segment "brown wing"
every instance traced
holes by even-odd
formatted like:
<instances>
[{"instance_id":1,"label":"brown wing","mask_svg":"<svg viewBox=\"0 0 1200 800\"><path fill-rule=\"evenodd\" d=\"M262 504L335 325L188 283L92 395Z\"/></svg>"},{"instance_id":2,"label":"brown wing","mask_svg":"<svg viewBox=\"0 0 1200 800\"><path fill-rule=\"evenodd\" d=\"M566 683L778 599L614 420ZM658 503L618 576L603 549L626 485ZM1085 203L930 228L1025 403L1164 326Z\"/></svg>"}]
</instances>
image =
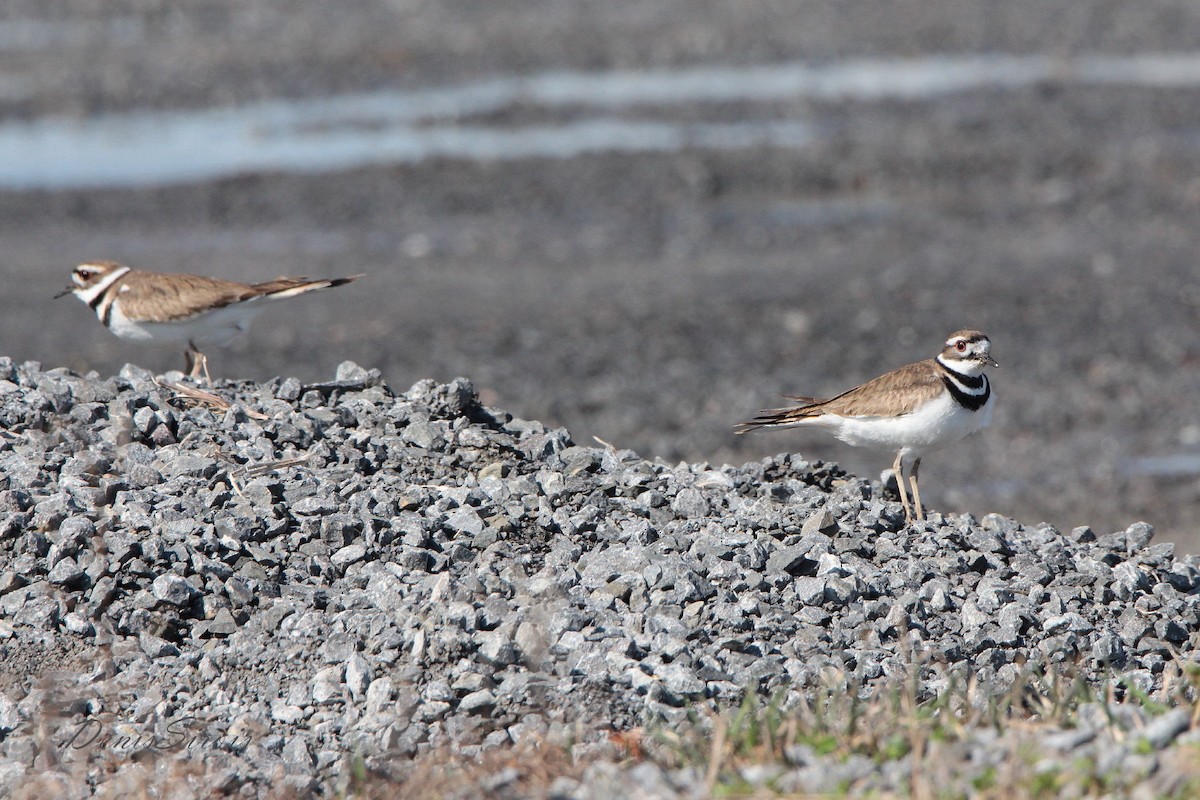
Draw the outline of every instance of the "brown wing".
<instances>
[{"instance_id":1,"label":"brown wing","mask_svg":"<svg viewBox=\"0 0 1200 800\"><path fill-rule=\"evenodd\" d=\"M172 274L132 271L121 279L121 284L137 289L136 298L132 292L118 295L122 307L126 313L151 322L166 322L182 320L218 308L259 298L280 299L351 282L362 276L358 275L343 278L310 280L306 278L281 277L271 281L255 284L248 284L189 274Z\"/></svg>"},{"instance_id":2,"label":"brown wing","mask_svg":"<svg viewBox=\"0 0 1200 800\"><path fill-rule=\"evenodd\" d=\"M311 291L340 286L354 281L363 276L360 274L346 277L329 279L309 279L305 277L280 277L271 281L255 284L250 287L256 295L268 298L282 298L295 296Z\"/></svg>"},{"instance_id":3,"label":"brown wing","mask_svg":"<svg viewBox=\"0 0 1200 800\"><path fill-rule=\"evenodd\" d=\"M168 322L186 319L208 310L248 299L257 295L253 287L246 284L190 274L178 274L152 273L135 270L128 273L120 280L117 297L124 313L133 317L153 322ZM122 291L126 286L131 291Z\"/></svg>"},{"instance_id":4,"label":"brown wing","mask_svg":"<svg viewBox=\"0 0 1200 800\"><path fill-rule=\"evenodd\" d=\"M790 397L805 404L796 407L764 410L752 420L742 423L735 428L735 433L744 433L755 428L787 425L828 414L843 416L879 417L900 416L909 413L917 404L935 398L944 388L936 362L929 360L913 363L887 373L828 400L823 401L800 397Z\"/></svg>"},{"instance_id":5,"label":"brown wing","mask_svg":"<svg viewBox=\"0 0 1200 800\"><path fill-rule=\"evenodd\" d=\"M937 396L945 389L936 360L929 359L904 366L887 373L815 406L822 413L830 413L842 416L900 416L911 412L914 407Z\"/></svg>"}]
</instances>

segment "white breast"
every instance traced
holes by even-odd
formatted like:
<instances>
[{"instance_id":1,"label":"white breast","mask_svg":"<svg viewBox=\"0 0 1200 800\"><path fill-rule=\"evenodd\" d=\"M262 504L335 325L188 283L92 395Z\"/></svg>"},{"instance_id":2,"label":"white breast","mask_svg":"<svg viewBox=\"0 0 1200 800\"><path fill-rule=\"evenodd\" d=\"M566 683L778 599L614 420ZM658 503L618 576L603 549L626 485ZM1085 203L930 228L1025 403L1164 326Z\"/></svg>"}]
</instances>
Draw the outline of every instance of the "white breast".
<instances>
[{"instance_id":1,"label":"white breast","mask_svg":"<svg viewBox=\"0 0 1200 800\"><path fill-rule=\"evenodd\" d=\"M994 397L976 412L965 409L946 391L908 415L897 417L844 417L828 414L812 420L811 425L828 430L839 439L853 446L892 451L907 449L915 456L954 442L990 424Z\"/></svg>"},{"instance_id":2,"label":"white breast","mask_svg":"<svg viewBox=\"0 0 1200 800\"><path fill-rule=\"evenodd\" d=\"M191 341L201 348L209 345L224 346L248 329L253 318L260 309L254 306L239 304L219 308L205 314L181 321L159 323L133 320L124 315L118 296L110 313L109 328L114 334L122 338L134 340L152 340L159 343L186 346Z\"/></svg>"}]
</instances>

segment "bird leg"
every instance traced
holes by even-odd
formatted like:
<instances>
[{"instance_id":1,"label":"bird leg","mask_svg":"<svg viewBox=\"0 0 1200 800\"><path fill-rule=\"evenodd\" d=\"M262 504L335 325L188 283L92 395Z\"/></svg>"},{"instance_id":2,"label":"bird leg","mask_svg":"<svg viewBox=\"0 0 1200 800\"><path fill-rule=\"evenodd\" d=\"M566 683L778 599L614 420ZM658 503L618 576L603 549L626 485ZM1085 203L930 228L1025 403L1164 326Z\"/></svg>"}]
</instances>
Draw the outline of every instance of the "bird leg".
<instances>
[{"instance_id":1,"label":"bird leg","mask_svg":"<svg viewBox=\"0 0 1200 800\"><path fill-rule=\"evenodd\" d=\"M893 467L896 477L897 486L905 514L906 521L910 521L913 519L907 498L905 484L905 478L902 466L902 450L897 455Z\"/></svg>"},{"instance_id":2,"label":"bird leg","mask_svg":"<svg viewBox=\"0 0 1200 800\"><path fill-rule=\"evenodd\" d=\"M211 385L211 380L207 366L207 358L203 353L198 350L193 342L189 341L188 348L185 352L185 369L188 370L189 378L199 382L202 372L205 385Z\"/></svg>"},{"instance_id":3,"label":"bird leg","mask_svg":"<svg viewBox=\"0 0 1200 800\"><path fill-rule=\"evenodd\" d=\"M923 507L920 498L918 482L918 472L921 459L917 458L912 465L910 472L910 478L916 517L917 520L924 520Z\"/></svg>"}]
</instances>

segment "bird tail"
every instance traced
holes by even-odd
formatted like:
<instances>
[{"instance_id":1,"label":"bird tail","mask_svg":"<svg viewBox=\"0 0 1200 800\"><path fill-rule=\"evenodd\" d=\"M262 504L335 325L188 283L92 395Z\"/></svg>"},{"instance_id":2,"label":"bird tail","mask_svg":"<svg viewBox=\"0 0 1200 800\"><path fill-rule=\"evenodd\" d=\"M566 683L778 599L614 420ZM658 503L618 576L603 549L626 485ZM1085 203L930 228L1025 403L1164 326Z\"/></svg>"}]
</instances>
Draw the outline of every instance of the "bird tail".
<instances>
[{"instance_id":1,"label":"bird tail","mask_svg":"<svg viewBox=\"0 0 1200 800\"><path fill-rule=\"evenodd\" d=\"M361 278L363 273L346 277L323 279L309 279L305 277L281 277L274 280L252 285L255 294L266 299L280 299L297 296L309 292L343 285Z\"/></svg>"},{"instance_id":2,"label":"bird tail","mask_svg":"<svg viewBox=\"0 0 1200 800\"><path fill-rule=\"evenodd\" d=\"M784 427L799 424L820 415L817 408L822 402L810 397L786 396L790 400L796 401L802 405L785 408L767 409L760 411L756 417L751 420L740 423L734 427L734 433L740 435L760 428L777 427Z\"/></svg>"}]
</instances>

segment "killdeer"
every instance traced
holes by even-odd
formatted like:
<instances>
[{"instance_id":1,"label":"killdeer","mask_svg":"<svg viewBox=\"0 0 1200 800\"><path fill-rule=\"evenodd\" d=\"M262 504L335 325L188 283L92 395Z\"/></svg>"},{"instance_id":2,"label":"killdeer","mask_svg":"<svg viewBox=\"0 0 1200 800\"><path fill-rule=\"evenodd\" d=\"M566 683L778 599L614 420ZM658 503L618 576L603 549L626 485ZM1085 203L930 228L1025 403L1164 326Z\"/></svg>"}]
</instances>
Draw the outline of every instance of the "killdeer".
<instances>
[{"instance_id":1,"label":"killdeer","mask_svg":"<svg viewBox=\"0 0 1200 800\"><path fill-rule=\"evenodd\" d=\"M740 434L759 428L809 426L824 429L849 445L898 451L893 467L907 521L924 519L918 484L918 470L924 454L956 441L989 425L995 403L984 368L999 366L990 355L990 338L976 330L961 330L951 334L937 357L903 366L826 401L807 397L788 397L802 404L791 408L766 410L734 429ZM905 488L905 471L910 477L913 502L911 510Z\"/></svg>"},{"instance_id":2,"label":"killdeer","mask_svg":"<svg viewBox=\"0 0 1200 800\"><path fill-rule=\"evenodd\" d=\"M120 338L186 345L185 367L191 378L209 380L206 357L199 348L211 345L223 346L248 329L251 320L261 309L263 301L292 297L312 291L343 285L362 276L314 280L284 277L262 283L248 284L189 274L161 273L136 270L113 261L94 261L81 264L74 269L71 284L55 297L73 294L95 311L99 321Z\"/></svg>"}]
</instances>

